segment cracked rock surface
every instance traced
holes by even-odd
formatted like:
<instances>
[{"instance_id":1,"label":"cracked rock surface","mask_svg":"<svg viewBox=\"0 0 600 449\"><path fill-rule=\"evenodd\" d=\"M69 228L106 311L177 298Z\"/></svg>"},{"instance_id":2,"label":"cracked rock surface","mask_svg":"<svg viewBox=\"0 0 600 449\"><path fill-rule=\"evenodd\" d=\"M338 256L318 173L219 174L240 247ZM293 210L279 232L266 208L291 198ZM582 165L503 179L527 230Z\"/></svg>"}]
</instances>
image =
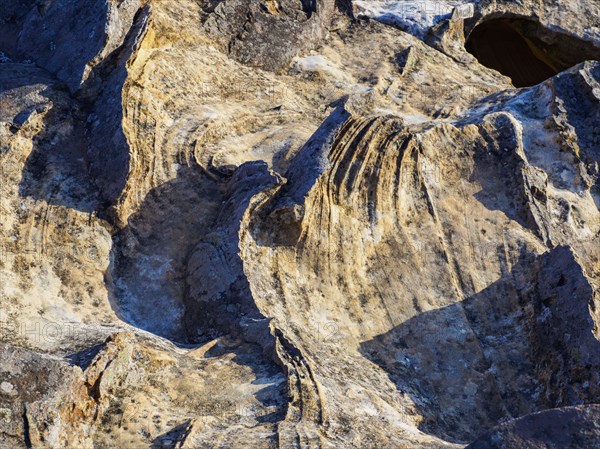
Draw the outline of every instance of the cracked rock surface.
<instances>
[{"instance_id":1,"label":"cracked rock surface","mask_svg":"<svg viewBox=\"0 0 600 449\"><path fill-rule=\"evenodd\" d=\"M0 449L374 448L515 448L600 448L599 416L600 380L600 61L600 12L592 1L447 1L436 14L403 1L299 0L4 0L0 6Z\"/></svg>"}]
</instances>

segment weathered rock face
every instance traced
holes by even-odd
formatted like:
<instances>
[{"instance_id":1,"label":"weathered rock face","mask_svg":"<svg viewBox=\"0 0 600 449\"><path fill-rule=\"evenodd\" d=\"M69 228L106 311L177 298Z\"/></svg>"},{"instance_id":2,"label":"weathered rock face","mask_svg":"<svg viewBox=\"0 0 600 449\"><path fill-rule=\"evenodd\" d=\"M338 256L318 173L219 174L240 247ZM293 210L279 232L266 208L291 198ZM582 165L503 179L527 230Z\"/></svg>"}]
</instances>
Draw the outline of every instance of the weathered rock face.
<instances>
[{"instance_id":1,"label":"weathered rock face","mask_svg":"<svg viewBox=\"0 0 600 449\"><path fill-rule=\"evenodd\" d=\"M598 447L598 405L589 405L549 410L534 414L503 424L468 446L468 449L487 449L509 447L517 449L524 448L563 448Z\"/></svg>"},{"instance_id":2,"label":"weathered rock face","mask_svg":"<svg viewBox=\"0 0 600 449\"><path fill-rule=\"evenodd\" d=\"M87 81L94 68L100 64L123 43L124 38L131 25L134 13L140 6L138 0L113 1L99 0L83 3L66 0L50 0L39 2L30 10L23 23L17 46L17 54L23 58L28 58L39 67L46 69L68 85L71 90L76 90L82 83Z\"/></svg>"},{"instance_id":3,"label":"weathered rock face","mask_svg":"<svg viewBox=\"0 0 600 449\"><path fill-rule=\"evenodd\" d=\"M409 11L403 2L271 0L93 1L51 0L39 2L9 1L0 5L0 361L0 446L10 448L394 448L597 447L600 443L594 423L600 398L599 290L600 286L600 67L600 17L592 2L447 2L445 11ZM515 45L508 56L495 42Z\"/></svg>"},{"instance_id":4,"label":"weathered rock face","mask_svg":"<svg viewBox=\"0 0 600 449\"><path fill-rule=\"evenodd\" d=\"M326 34L334 12L335 0L227 0L209 3L203 7L203 14L206 18L203 24L204 29L212 37L233 57L242 63L260 67L270 70L279 70L288 66L291 59L302 50L309 49Z\"/></svg>"},{"instance_id":5,"label":"weathered rock face","mask_svg":"<svg viewBox=\"0 0 600 449\"><path fill-rule=\"evenodd\" d=\"M558 101L567 112L561 85L586 91L598 82L598 65L582 66L539 87L487 101L459 120L407 126L397 117L350 117L340 114L336 129L326 129L302 150L288 173L288 182L252 212L242 244L245 269L261 311L275 320L295 346L313 360L331 359L347 373L340 386L340 375L333 367L314 362L314 377L323 395L354 387L364 395L383 396L368 402L376 417L392 416L381 403L401 403L423 430L450 441L466 442L497 421L546 408L594 401L597 369L593 368L598 348L593 281L598 277L598 208L591 189L596 180L597 146L584 144L578 151L566 142L552 110ZM323 327L331 321L339 326L334 343L315 342L304 330L313 323ZM326 414L333 421L348 413L354 423L367 419L343 399L356 399L347 393ZM383 368L398 390L393 396L371 372L370 361ZM572 211L588 211L589 217L569 220ZM311 160L322 161L311 173ZM558 146L554 155L548 142ZM567 96L579 97L572 89ZM593 136L593 129L581 133Z\"/></svg>"}]
</instances>

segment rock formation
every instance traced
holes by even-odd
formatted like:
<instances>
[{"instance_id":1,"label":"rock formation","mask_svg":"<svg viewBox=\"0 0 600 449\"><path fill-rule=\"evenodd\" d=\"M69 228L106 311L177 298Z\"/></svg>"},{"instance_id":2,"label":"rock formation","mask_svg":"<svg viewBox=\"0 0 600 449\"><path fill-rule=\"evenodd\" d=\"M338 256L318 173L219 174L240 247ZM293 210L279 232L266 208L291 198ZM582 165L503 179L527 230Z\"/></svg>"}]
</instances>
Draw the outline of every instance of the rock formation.
<instances>
[{"instance_id":1,"label":"rock formation","mask_svg":"<svg viewBox=\"0 0 600 449\"><path fill-rule=\"evenodd\" d=\"M463 1L427 2L335 0L38 0L6 0L0 10L0 448L189 449L212 448L591 448L600 445L596 425L600 395L600 61L600 12L592 1Z\"/></svg>"}]
</instances>

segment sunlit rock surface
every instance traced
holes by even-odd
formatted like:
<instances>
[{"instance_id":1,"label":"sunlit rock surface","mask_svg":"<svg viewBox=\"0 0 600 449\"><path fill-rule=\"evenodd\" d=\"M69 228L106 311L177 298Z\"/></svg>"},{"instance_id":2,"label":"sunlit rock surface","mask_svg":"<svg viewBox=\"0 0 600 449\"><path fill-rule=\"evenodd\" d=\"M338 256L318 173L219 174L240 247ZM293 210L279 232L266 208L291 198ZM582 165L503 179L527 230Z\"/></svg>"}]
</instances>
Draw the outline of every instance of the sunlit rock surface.
<instances>
[{"instance_id":1,"label":"sunlit rock surface","mask_svg":"<svg viewBox=\"0 0 600 449\"><path fill-rule=\"evenodd\" d=\"M600 12L594 2L548 1L413 2L329 0L33 1L7 0L0 7L0 448L465 448L590 448L600 445L595 423L600 395L599 289L600 277L600 62Z\"/></svg>"}]
</instances>

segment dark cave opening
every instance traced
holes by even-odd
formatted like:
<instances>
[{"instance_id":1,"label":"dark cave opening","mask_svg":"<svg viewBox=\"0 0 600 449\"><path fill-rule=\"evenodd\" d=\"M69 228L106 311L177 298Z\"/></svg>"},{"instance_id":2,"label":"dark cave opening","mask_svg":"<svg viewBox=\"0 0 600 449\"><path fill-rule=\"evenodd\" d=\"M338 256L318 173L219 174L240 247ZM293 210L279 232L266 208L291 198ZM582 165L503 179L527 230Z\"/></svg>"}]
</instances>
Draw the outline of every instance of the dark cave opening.
<instances>
[{"instance_id":1,"label":"dark cave opening","mask_svg":"<svg viewBox=\"0 0 600 449\"><path fill-rule=\"evenodd\" d=\"M533 20L520 18L503 18L485 20L474 27L467 37L465 46L468 52L474 55L481 64L498 71L511 78L514 87L528 87L538 84L562 71L587 60L600 60L600 49L591 43L567 34L552 30Z\"/></svg>"}]
</instances>

